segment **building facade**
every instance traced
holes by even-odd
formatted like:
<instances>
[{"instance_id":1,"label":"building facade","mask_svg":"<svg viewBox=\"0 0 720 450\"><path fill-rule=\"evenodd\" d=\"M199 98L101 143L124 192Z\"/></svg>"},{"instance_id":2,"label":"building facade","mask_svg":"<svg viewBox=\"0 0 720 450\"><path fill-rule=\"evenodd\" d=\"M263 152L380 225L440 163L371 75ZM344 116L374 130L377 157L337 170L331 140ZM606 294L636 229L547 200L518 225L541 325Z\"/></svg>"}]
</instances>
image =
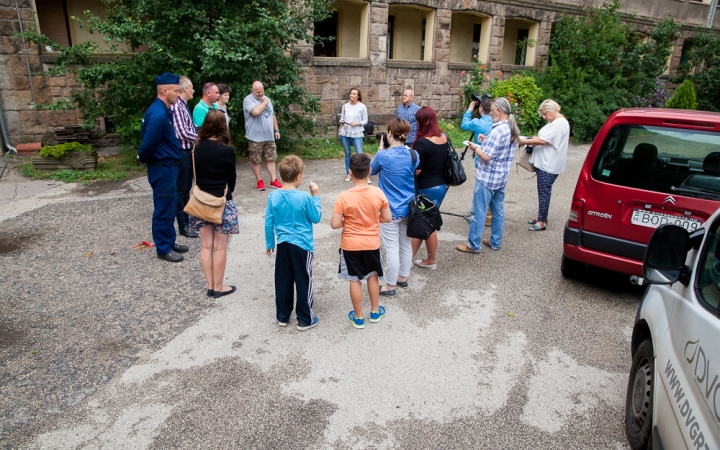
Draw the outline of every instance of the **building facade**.
<instances>
[{"instance_id":1,"label":"building facade","mask_svg":"<svg viewBox=\"0 0 720 450\"><path fill-rule=\"evenodd\" d=\"M392 113L399 103L404 89L414 88L417 104L432 106L441 116L451 117L461 109L460 87L476 60L487 66L489 78L506 77L514 72L544 65L554 25L563 14L579 14L585 8L602 3L590 0L552 0L538 1L516 0L369 0L338 0L333 6L334 12L330 18L313 26L317 35L335 38L321 45L299 44L307 89L313 94L321 96L320 122L332 125L351 87L360 87L370 115ZM101 13L104 7L100 0L0 0L0 98L6 133L12 145L27 142L53 143L54 127L82 122L80 113L37 110L33 104L47 104L68 97L70 90L78 86L68 77L41 77L32 75L52 66L55 56L52 52L24 43L12 33L34 25L56 42L67 45L89 39L90 35L70 19L85 10ZM711 0L622 0L622 12L639 33L648 34L660 18L670 15L683 25L669 62L670 71L676 68L696 28L706 26ZM720 28L720 17L716 14L712 28ZM531 39L535 45L522 45Z\"/></svg>"}]
</instances>

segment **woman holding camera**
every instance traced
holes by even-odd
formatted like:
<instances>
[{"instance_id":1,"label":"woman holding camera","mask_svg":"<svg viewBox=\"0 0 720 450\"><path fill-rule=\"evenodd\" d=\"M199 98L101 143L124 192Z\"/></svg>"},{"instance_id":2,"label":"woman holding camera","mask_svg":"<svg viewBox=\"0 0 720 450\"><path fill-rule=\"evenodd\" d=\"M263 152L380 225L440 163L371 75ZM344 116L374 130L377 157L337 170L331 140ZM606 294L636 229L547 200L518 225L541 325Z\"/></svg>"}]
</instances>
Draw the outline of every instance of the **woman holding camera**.
<instances>
[{"instance_id":1,"label":"woman holding camera","mask_svg":"<svg viewBox=\"0 0 720 450\"><path fill-rule=\"evenodd\" d=\"M363 153L363 145L364 127L368 122L368 115L366 106L362 102L362 96L361 91L356 87L352 87L349 92L349 99L348 103L344 104L341 111L340 126L338 131L345 155L345 161L346 175L345 182L351 182L349 165L351 153L350 147L351 143L355 149L355 153Z\"/></svg>"},{"instance_id":2,"label":"woman holding camera","mask_svg":"<svg viewBox=\"0 0 720 450\"><path fill-rule=\"evenodd\" d=\"M568 121L560 112L561 106L553 100L547 99L541 103L538 112L548 123L538 132L538 136L518 140L518 145L532 145L533 149L529 162L536 167L537 184L539 205L537 217L527 223L533 226L527 229L531 231L542 231L546 229L552 186L559 174L565 170L568 149L570 130Z\"/></svg>"},{"instance_id":3,"label":"woman holding camera","mask_svg":"<svg viewBox=\"0 0 720 450\"><path fill-rule=\"evenodd\" d=\"M411 239L407 235L407 222L409 214L409 205L415 193L414 184L414 174L420 160L416 153L414 164L412 155L416 151L406 147L405 142L410 131L410 126L408 122L402 119L393 118L389 121L387 135L388 149L379 151L371 163L372 175L379 174L378 186L387 197L393 220L389 223L380 223L380 229L382 242L385 248L386 256L385 286L380 289L380 296L396 296L396 286L408 287L408 278L413 264Z\"/></svg>"},{"instance_id":4,"label":"woman holding camera","mask_svg":"<svg viewBox=\"0 0 720 450\"><path fill-rule=\"evenodd\" d=\"M436 114L432 108L424 106L415 114L418 125L416 140L413 147L419 154L420 162L415 173L417 177L417 186L420 194L424 195L434 202L438 211L447 191L447 186L444 179L444 170L449 148L448 137L441 131ZM438 213L438 223L434 224L436 231L431 234L425 242L428 258L415 260L414 264L420 267L436 271L437 246L438 246L437 232L442 224L442 219ZM412 254L416 255L424 240L412 238Z\"/></svg>"}]
</instances>

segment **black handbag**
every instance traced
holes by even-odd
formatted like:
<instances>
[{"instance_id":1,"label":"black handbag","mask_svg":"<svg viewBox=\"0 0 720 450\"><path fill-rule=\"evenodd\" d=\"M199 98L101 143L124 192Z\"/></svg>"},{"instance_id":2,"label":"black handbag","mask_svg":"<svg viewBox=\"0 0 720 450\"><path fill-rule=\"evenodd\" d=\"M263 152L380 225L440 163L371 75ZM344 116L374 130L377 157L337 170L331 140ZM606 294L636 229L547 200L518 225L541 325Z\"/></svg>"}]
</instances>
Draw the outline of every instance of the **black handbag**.
<instances>
[{"instance_id":1,"label":"black handbag","mask_svg":"<svg viewBox=\"0 0 720 450\"><path fill-rule=\"evenodd\" d=\"M467 179L462 162L467 151L467 148L463 151L462 156L459 156L450 139L446 134L449 146L447 159L446 160L444 172L444 177L445 183L449 186L458 186L464 183Z\"/></svg>"},{"instance_id":2,"label":"black handbag","mask_svg":"<svg viewBox=\"0 0 720 450\"><path fill-rule=\"evenodd\" d=\"M407 236L413 238L425 240L442 225L442 220L438 208L434 202L424 195L418 193L417 182L417 177L414 173L414 181L415 193L409 204L409 213L407 227ZM410 149L412 161L413 173L415 168L416 155L414 150Z\"/></svg>"}]
</instances>

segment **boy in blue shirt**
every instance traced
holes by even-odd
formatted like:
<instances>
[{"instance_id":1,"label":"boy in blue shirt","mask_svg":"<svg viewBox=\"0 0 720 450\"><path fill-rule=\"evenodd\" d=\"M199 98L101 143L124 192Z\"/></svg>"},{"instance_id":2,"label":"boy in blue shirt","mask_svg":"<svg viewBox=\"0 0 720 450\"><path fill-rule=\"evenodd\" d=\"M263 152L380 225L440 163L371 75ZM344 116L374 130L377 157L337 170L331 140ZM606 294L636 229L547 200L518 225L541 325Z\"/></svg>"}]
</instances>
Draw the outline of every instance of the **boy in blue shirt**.
<instances>
[{"instance_id":1,"label":"boy in blue shirt","mask_svg":"<svg viewBox=\"0 0 720 450\"><path fill-rule=\"evenodd\" d=\"M321 207L318 184L308 181L312 197L306 192L297 190L303 179L305 165L301 158L290 154L282 160L278 167L284 186L270 193L268 199L265 222L266 254L271 257L275 246L275 237L277 236L277 250L275 272L275 289L276 315L279 325L283 327L287 326L293 309L294 288L297 292L296 315L298 324L297 329L303 331L318 325L318 319L313 313L312 308L314 291L313 286L312 269L314 246L313 223L319 223L321 218Z\"/></svg>"}]
</instances>

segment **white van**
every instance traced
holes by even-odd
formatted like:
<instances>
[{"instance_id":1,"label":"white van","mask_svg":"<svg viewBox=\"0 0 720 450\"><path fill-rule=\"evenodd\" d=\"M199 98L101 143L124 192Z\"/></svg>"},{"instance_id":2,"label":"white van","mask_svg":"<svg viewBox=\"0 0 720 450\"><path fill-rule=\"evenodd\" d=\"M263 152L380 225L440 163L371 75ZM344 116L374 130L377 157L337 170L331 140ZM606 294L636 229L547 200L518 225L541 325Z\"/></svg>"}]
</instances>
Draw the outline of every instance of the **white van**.
<instances>
[{"instance_id":1,"label":"white van","mask_svg":"<svg viewBox=\"0 0 720 450\"><path fill-rule=\"evenodd\" d=\"M625 421L628 440L632 449L702 449L707 450L720 449L720 292L720 209L697 230L691 233L676 225L663 225L656 230L649 241L644 260L644 277L649 286L639 308L632 335L632 365L627 388Z\"/></svg>"}]
</instances>

